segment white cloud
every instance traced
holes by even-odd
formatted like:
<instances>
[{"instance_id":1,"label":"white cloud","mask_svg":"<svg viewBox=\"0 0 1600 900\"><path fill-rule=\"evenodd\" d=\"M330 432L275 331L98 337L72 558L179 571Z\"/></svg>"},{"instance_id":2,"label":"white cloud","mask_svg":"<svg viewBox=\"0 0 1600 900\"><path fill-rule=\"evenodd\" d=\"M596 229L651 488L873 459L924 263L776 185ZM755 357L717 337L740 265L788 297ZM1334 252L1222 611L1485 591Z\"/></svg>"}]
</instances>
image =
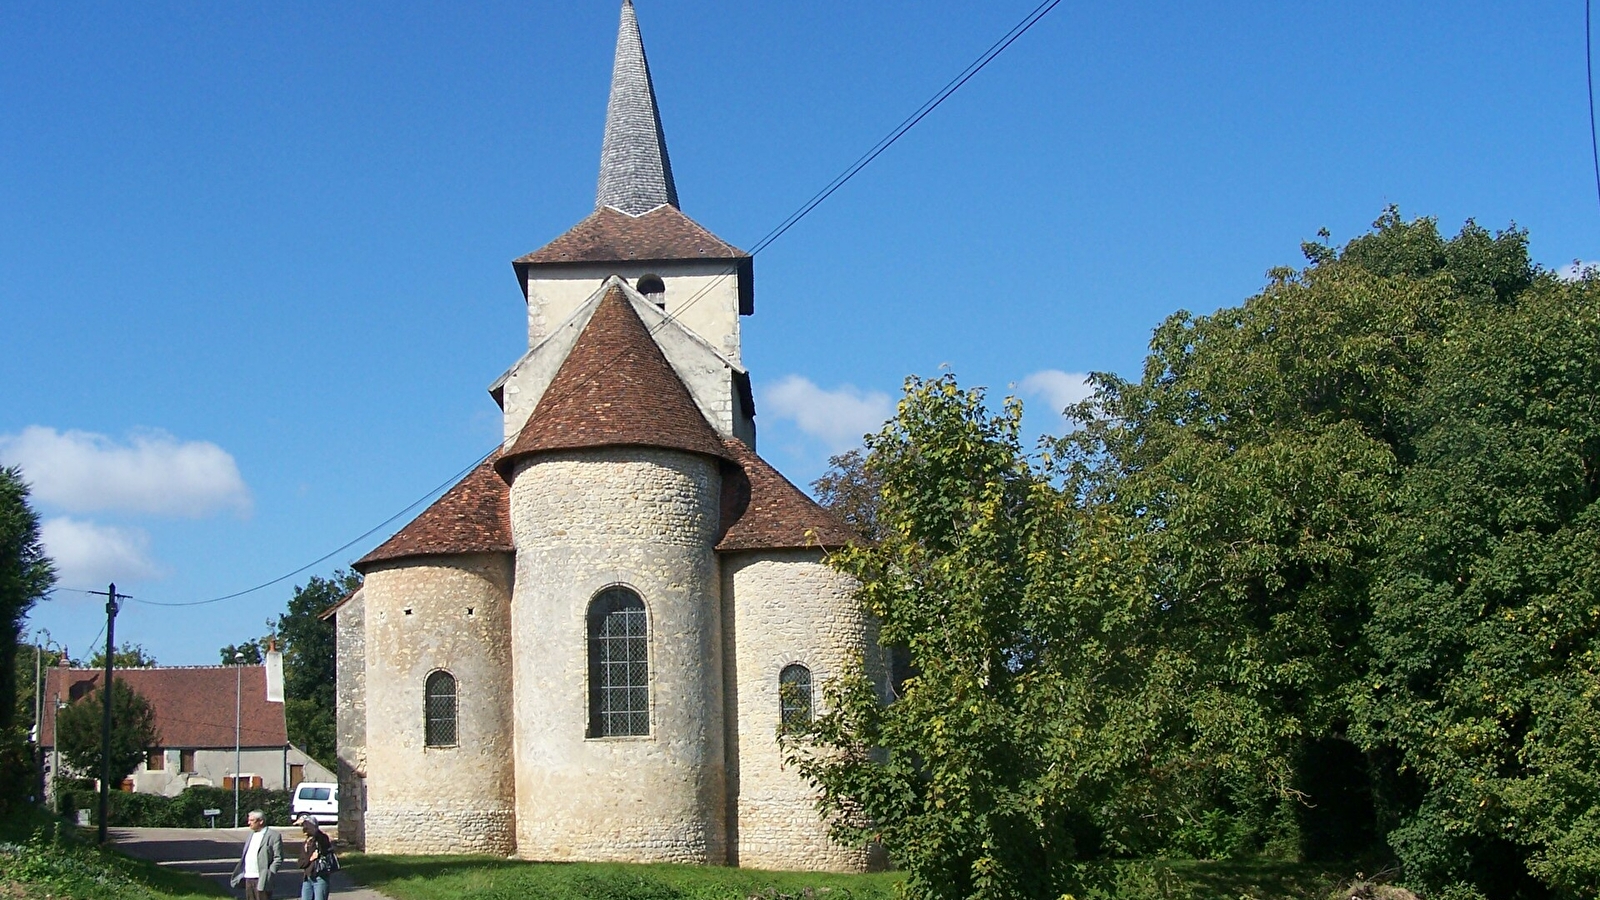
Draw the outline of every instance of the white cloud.
<instances>
[{"instance_id":1,"label":"white cloud","mask_svg":"<svg viewBox=\"0 0 1600 900\"><path fill-rule=\"evenodd\" d=\"M1556 270L1557 277L1565 281L1575 281L1580 279L1586 270L1600 269L1600 261L1590 260L1591 261L1576 260Z\"/></svg>"},{"instance_id":2,"label":"white cloud","mask_svg":"<svg viewBox=\"0 0 1600 900\"><path fill-rule=\"evenodd\" d=\"M763 391L762 404L766 410L779 417L793 420L803 432L828 444L833 451L842 451L858 445L865 434L878 431L894 411L888 394L874 391L862 391L847 383L831 391L822 389L804 377L792 374L785 377L774 386Z\"/></svg>"},{"instance_id":3,"label":"white cloud","mask_svg":"<svg viewBox=\"0 0 1600 900\"><path fill-rule=\"evenodd\" d=\"M1019 391L1026 395L1040 398L1051 407L1052 412L1059 414L1068 406L1088 398L1093 392L1085 373L1071 373L1053 369L1047 369L1030 374L1017 384Z\"/></svg>"},{"instance_id":4,"label":"white cloud","mask_svg":"<svg viewBox=\"0 0 1600 900\"><path fill-rule=\"evenodd\" d=\"M96 433L29 426L16 435L0 435L0 461L21 466L36 501L70 512L105 510L198 517L227 508L246 514L251 506L250 494L231 455L212 442L182 441L162 431L136 432L124 444Z\"/></svg>"},{"instance_id":5,"label":"white cloud","mask_svg":"<svg viewBox=\"0 0 1600 900\"><path fill-rule=\"evenodd\" d=\"M44 520L40 526L40 537L47 554L55 564L59 584L66 587L84 588L116 582L127 583L162 577L162 569L148 557L149 536L140 529L105 526L68 517L57 517Z\"/></svg>"}]
</instances>

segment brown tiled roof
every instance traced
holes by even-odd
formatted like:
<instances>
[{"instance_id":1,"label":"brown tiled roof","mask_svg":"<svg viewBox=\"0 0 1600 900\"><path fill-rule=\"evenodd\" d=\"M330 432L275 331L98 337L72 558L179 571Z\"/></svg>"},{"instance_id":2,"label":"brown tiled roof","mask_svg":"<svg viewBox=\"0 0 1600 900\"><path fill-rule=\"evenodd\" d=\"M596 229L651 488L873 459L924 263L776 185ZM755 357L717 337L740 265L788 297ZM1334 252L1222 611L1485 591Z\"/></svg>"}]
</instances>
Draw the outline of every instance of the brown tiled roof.
<instances>
[{"instance_id":1,"label":"brown tiled roof","mask_svg":"<svg viewBox=\"0 0 1600 900\"><path fill-rule=\"evenodd\" d=\"M832 513L821 507L739 440L729 439L723 443L745 476L741 480L735 473L724 477L724 515L738 516L726 529L716 549L723 551L765 549L810 548L835 549L857 540L854 532Z\"/></svg>"},{"instance_id":2,"label":"brown tiled roof","mask_svg":"<svg viewBox=\"0 0 1600 900\"><path fill-rule=\"evenodd\" d=\"M235 741L235 692L237 676L239 691L239 736L242 747L283 747L288 743L283 703L267 702L265 667L261 666L233 666L133 668L116 670L115 680L126 683L152 704L162 748L233 748ZM46 682L47 713L41 729L40 746L53 747L55 716L48 713L58 696L69 704L97 689L103 676L102 670L53 667L48 670Z\"/></svg>"},{"instance_id":3,"label":"brown tiled roof","mask_svg":"<svg viewBox=\"0 0 1600 900\"><path fill-rule=\"evenodd\" d=\"M566 263L702 259L748 259L748 254L724 242L674 207L664 205L639 216L631 216L609 207L601 207L547 245L514 261L517 266Z\"/></svg>"},{"instance_id":4,"label":"brown tiled roof","mask_svg":"<svg viewBox=\"0 0 1600 900\"><path fill-rule=\"evenodd\" d=\"M721 440L702 414L686 388L619 287L613 286L604 296L509 451L504 452L496 467L506 475L514 458L547 451L608 446L644 446L670 448L722 458L728 457Z\"/></svg>"},{"instance_id":5,"label":"brown tiled roof","mask_svg":"<svg viewBox=\"0 0 1600 900\"><path fill-rule=\"evenodd\" d=\"M496 473L494 465L499 455L498 451L440 497L409 524L354 564L359 571L379 562L409 557L484 552L511 552L513 547L509 517L509 489L505 481Z\"/></svg>"}]
</instances>

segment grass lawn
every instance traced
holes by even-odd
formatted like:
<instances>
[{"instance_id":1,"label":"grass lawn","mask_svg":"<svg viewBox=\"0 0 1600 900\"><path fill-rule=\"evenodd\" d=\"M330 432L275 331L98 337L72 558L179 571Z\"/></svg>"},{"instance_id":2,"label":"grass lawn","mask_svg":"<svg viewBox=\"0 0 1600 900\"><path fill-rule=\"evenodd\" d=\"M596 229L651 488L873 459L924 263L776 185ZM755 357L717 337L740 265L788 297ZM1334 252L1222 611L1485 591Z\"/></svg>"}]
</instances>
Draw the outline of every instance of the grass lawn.
<instances>
[{"instance_id":1,"label":"grass lawn","mask_svg":"<svg viewBox=\"0 0 1600 900\"><path fill-rule=\"evenodd\" d=\"M482 900L537 898L541 900L744 900L751 897L798 897L834 900L893 900L901 876L893 873L858 875L777 872L721 867L661 864L563 863L533 863L493 857L447 856L431 857L351 855L343 860L345 870L357 881L399 900Z\"/></svg>"},{"instance_id":2,"label":"grass lawn","mask_svg":"<svg viewBox=\"0 0 1600 900\"><path fill-rule=\"evenodd\" d=\"M353 879L400 900L635 900L893 900L902 876L896 873L849 875L778 872L703 866L521 862L492 857L412 857L350 854L344 865ZM1085 867L1083 884L1072 896L1085 900L1322 900L1342 880L1340 875L1317 866L1271 860L1098 863Z\"/></svg>"},{"instance_id":3,"label":"grass lawn","mask_svg":"<svg viewBox=\"0 0 1600 900\"><path fill-rule=\"evenodd\" d=\"M80 837L75 830L40 812L8 816L0 825L0 898L7 900L194 900L230 895L219 886L197 876L170 870L95 846L93 839Z\"/></svg>"}]
</instances>

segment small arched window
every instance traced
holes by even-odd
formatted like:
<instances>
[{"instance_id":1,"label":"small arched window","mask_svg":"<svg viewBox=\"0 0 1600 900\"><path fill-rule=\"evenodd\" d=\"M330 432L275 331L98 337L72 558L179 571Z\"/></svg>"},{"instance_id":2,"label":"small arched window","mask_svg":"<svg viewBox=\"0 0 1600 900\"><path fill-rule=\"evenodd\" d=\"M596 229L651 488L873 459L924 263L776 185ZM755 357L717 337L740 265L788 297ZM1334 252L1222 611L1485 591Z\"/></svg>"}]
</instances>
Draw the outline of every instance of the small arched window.
<instances>
[{"instance_id":1,"label":"small arched window","mask_svg":"<svg viewBox=\"0 0 1600 900\"><path fill-rule=\"evenodd\" d=\"M645 608L641 598L626 588L614 587L602 591L591 603L588 615L589 659L589 737L649 735L648 633Z\"/></svg>"},{"instance_id":2,"label":"small arched window","mask_svg":"<svg viewBox=\"0 0 1600 900\"><path fill-rule=\"evenodd\" d=\"M432 747L453 746L457 744L457 712L456 679L447 671L435 671L428 676L425 683L425 745Z\"/></svg>"},{"instance_id":3,"label":"small arched window","mask_svg":"<svg viewBox=\"0 0 1600 900\"><path fill-rule=\"evenodd\" d=\"M797 663L786 666L780 673L780 721L785 726L802 725L810 721L812 713L812 673L806 666Z\"/></svg>"},{"instance_id":4,"label":"small arched window","mask_svg":"<svg viewBox=\"0 0 1600 900\"><path fill-rule=\"evenodd\" d=\"M636 289L659 308L665 308L665 288L664 281L657 275L650 273L641 276L636 283Z\"/></svg>"}]
</instances>

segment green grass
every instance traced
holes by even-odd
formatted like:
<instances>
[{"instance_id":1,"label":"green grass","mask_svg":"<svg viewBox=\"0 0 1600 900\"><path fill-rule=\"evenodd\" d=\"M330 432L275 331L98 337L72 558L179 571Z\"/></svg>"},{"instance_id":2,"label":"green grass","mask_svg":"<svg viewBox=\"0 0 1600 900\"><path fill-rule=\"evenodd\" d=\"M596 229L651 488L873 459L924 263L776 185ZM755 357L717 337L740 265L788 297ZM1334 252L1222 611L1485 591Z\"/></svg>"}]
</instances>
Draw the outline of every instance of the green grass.
<instances>
[{"instance_id":1,"label":"green grass","mask_svg":"<svg viewBox=\"0 0 1600 900\"><path fill-rule=\"evenodd\" d=\"M8 816L0 825L0 898L7 900L198 900L229 895L218 885L194 875L171 870L106 849L102 849L77 835L76 830L41 812Z\"/></svg>"},{"instance_id":2,"label":"green grass","mask_svg":"<svg viewBox=\"0 0 1600 900\"><path fill-rule=\"evenodd\" d=\"M720 867L660 864L536 863L489 857L421 857L349 855L343 866L355 880L399 900L525 900L745 900L753 897L768 900L893 900L901 876L891 873L856 875L778 872Z\"/></svg>"},{"instance_id":3,"label":"green grass","mask_svg":"<svg viewBox=\"0 0 1600 900\"><path fill-rule=\"evenodd\" d=\"M896 873L856 875L778 872L703 866L524 862L492 857L439 856L435 857L371 856L352 854L345 860L346 870L357 881L399 900L732 900L892 900L903 877ZM1318 866L1272 860L1243 861L1139 861L1087 864L1080 883L1070 895L1078 900L1278 900L1282 898L1325 898L1341 881L1341 875Z\"/></svg>"}]
</instances>

